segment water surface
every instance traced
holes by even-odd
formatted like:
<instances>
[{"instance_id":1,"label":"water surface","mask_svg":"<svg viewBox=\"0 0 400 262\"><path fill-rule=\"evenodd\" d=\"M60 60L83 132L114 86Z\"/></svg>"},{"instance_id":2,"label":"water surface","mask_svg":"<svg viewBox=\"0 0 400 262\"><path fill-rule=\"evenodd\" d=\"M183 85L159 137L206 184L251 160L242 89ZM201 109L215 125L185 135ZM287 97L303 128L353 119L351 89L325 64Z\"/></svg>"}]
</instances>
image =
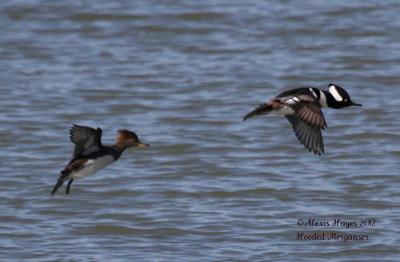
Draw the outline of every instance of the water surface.
<instances>
[{"instance_id":1,"label":"water surface","mask_svg":"<svg viewBox=\"0 0 400 262\"><path fill-rule=\"evenodd\" d=\"M399 256L399 176L400 140L398 119L400 102L399 5L397 1L328 2L316 0L302 3L293 0L263 3L258 1L74 1L32 1L4 1L0 3L0 83L0 160L0 200L2 211L0 218L0 258L5 261L106 261L236 261L288 261L329 259L336 262L345 259L372 261L383 258L394 262ZM319 157L310 154L297 141L286 119L272 116L241 122L241 117L259 103L285 89L306 85L324 88L331 82L344 86L362 107L325 111L329 127L324 133L326 155ZM124 128L134 130L152 148L128 150L117 163L92 177L74 182L71 195L65 196L62 189L54 198L48 195L60 172L74 149L68 138L68 129L74 123L103 128L103 143L112 143L117 129ZM376 226L351 228L318 227L306 228L297 225L298 219L315 218L322 220L375 218ZM297 232L367 233L368 241L297 241Z\"/></svg>"}]
</instances>

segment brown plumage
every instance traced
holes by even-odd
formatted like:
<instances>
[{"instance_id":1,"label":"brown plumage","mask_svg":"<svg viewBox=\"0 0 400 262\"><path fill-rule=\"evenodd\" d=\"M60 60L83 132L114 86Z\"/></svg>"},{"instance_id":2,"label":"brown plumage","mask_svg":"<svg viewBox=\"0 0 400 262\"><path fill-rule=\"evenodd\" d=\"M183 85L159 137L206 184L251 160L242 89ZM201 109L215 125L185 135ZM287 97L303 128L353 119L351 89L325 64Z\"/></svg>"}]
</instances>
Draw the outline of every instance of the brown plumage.
<instances>
[{"instance_id":1,"label":"brown plumage","mask_svg":"<svg viewBox=\"0 0 400 262\"><path fill-rule=\"evenodd\" d=\"M296 116L303 121L311 126L317 127L323 129L327 126L325 118L321 110L320 106L313 102L303 102L305 103L300 103L297 105L293 107Z\"/></svg>"},{"instance_id":2,"label":"brown plumage","mask_svg":"<svg viewBox=\"0 0 400 262\"><path fill-rule=\"evenodd\" d=\"M75 178L80 178L92 174L110 164L118 159L124 150L130 147L148 147L149 145L142 143L134 132L126 130L119 130L116 142L113 146L102 146L101 139L102 130L99 128L95 129L90 127L75 125L73 125L70 130L70 139L75 145L74 152L72 158L62 171L60 172L60 176L51 193L53 195L55 194L59 187L61 187L66 180L69 180L66 190L67 195L70 191L70 187Z\"/></svg>"}]
</instances>

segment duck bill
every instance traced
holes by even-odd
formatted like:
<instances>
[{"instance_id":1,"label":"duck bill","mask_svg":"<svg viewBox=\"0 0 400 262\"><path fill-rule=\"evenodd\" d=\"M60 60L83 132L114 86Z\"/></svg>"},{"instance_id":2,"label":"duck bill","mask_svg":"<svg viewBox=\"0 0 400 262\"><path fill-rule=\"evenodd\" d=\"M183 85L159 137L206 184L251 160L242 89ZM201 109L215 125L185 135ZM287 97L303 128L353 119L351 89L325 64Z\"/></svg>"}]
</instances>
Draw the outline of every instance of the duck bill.
<instances>
[{"instance_id":1,"label":"duck bill","mask_svg":"<svg viewBox=\"0 0 400 262\"><path fill-rule=\"evenodd\" d=\"M261 115L265 114L270 110L270 106L264 103L262 103L256 108L247 114L243 117L243 121L244 121L257 115Z\"/></svg>"},{"instance_id":2,"label":"duck bill","mask_svg":"<svg viewBox=\"0 0 400 262\"><path fill-rule=\"evenodd\" d=\"M149 146L151 145L140 142L138 142L136 146L139 147L143 148L146 147L151 147Z\"/></svg>"},{"instance_id":3,"label":"duck bill","mask_svg":"<svg viewBox=\"0 0 400 262\"><path fill-rule=\"evenodd\" d=\"M354 106L362 106L362 104L351 102L351 104L349 105Z\"/></svg>"}]
</instances>

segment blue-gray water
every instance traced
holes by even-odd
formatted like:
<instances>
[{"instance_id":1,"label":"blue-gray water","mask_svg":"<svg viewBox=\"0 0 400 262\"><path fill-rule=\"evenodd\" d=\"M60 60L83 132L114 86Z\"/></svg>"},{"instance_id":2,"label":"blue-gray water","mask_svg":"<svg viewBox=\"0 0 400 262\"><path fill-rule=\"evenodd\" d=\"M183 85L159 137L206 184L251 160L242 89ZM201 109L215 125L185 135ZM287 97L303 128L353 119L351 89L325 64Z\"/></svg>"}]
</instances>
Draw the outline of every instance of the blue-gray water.
<instances>
[{"instance_id":1,"label":"blue-gray water","mask_svg":"<svg viewBox=\"0 0 400 262\"><path fill-rule=\"evenodd\" d=\"M400 84L400 3L396 1L267 1L73 1L1 1L0 6L0 172L0 260L5 261L212 261L281 261L316 260L395 261L399 258L400 232L399 124ZM243 123L241 117L261 102L285 89L307 85L325 88L331 81L343 86L362 107L324 111L329 127L324 133L326 155L316 157L299 145L286 119L272 116L255 118ZM54 198L49 195L59 173L71 156L73 147L68 137L68 130L72 123L103 127L103 143L112 143L117 129L124 128L134 130L151 148L128 150L118 162L89 178L74 182L71 195L65 196L63 187ZM297 221L315 217L320 220L374 218L376 222L373 227L300 227ZM367 233L369 240L357 241L325 240L296 241L297 232Z\"/></svg>"}]
</instances>

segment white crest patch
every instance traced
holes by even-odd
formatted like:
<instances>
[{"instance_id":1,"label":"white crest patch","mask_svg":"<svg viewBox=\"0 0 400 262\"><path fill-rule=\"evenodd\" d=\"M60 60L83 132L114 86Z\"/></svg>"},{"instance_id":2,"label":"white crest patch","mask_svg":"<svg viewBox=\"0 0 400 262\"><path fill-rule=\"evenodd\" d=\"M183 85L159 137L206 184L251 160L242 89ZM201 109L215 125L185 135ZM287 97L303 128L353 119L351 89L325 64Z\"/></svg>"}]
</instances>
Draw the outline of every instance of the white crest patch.
<instances>
[{"instance_id":1,"label":"white crest patch","mask_svg":"<svg viewBox=\"0 0 400 262\"><path fill-rule=\"evenodd\" d=\"M329 88L329 92L331 93L335 100L339 102L343 101L343 98L339 93L334 85L331 85Z\"/></svg>"}]
</instances>

